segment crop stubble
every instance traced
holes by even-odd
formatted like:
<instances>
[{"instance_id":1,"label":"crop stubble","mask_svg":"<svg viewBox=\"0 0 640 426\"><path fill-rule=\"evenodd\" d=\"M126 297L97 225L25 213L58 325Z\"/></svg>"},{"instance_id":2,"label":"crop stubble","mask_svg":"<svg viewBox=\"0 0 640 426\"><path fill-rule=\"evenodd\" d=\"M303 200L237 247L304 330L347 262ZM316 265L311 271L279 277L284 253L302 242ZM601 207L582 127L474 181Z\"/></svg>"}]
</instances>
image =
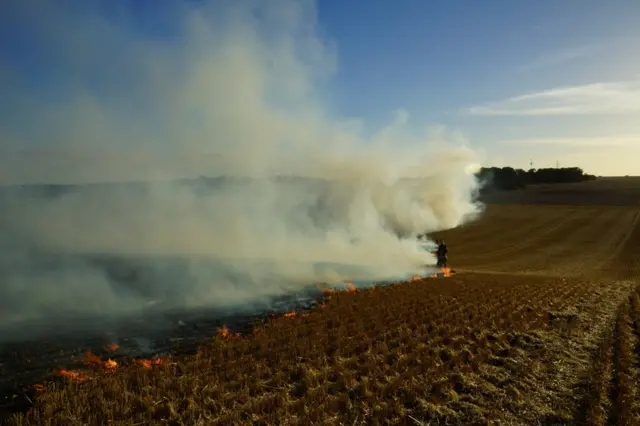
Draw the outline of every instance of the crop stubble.
<instances>
[{"instance_id":1,"label":"crop stubble","mask_svg":"<svg viewBox=\"0 0 640 426\"><path fill-rule=\"evenodd\" d=\"M133 366L107 372L95 372L90 381L47 385L32 410L13 419L13 424L143 424L166 421L175 424L415 424L485 424L495 419L517 424L637 424L640 417L640 293L638 289L640 234L637 208L608 206L491 206L480 222L442 233L450 248L452 262L464 272L449 279L428 279L352 293L334 293L324 307L304 315L276 319L247 336L216 339L202 347L195 356L176 359L149 370Z\"/></svg>"}]
</instances>

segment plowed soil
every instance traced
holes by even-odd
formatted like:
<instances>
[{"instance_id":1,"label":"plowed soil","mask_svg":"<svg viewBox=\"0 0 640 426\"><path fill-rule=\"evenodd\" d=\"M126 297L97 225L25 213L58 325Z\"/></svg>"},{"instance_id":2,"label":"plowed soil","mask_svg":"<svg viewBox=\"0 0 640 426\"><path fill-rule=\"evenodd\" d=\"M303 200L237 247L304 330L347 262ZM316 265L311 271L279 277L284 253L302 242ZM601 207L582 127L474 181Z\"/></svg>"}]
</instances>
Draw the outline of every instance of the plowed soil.
<instances>
[{"instance_id":1,"label":"plowed soil","mask_svg":"<svg viewBox=\"0 0 640 426\"><path fill-rule=\"evenodd\" d=\"M446 279L429 278L356 292L342 292L332 295L326 304L309 313L277 318L245 336L222 335L202 347L195 356L163 360L151 369L133 365L110 369L100 366L86 373L86 380L45 384L28 413L13 417L11 424L221 424L350 424L495 424L640 425L640 206L618 200L640 198L640 180L620 179L558 188L553 199L549 187L541 188L540 204L523 204L522 193L501 195L500 205L491 203L480 221L440 233L450 249L450 262L458 274Z\"/></svg>"}]
</instances>

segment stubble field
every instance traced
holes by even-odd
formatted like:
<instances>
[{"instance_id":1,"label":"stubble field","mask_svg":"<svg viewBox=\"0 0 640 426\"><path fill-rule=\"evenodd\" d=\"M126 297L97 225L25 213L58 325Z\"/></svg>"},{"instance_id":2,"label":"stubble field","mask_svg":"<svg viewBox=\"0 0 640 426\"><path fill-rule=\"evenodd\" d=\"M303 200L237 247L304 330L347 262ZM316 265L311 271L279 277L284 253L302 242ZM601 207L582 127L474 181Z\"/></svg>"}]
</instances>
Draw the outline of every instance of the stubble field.
<instances>
[{"instance_id":1,"label":"stubble field","mask_svg":"<svg viewBox=\"0 0 640 426\"><path fill-rule=\"evenodd\" d=\"M527 194L513 193L490 205L480 221L439 234L449 245L451 265L458 273L446 279L427 278L389 286L330 294L324 304L312 311L277 317L243 335L226 334L226 329L194 355L112 365L104 358L91 360L84 375L37 386L34 408L11 419L13 425L79 424L274 424L415 424L530 424L640 425L640 227L640 180L620 179L551 188L527 189Z\"/></svg>"}]
</instances>

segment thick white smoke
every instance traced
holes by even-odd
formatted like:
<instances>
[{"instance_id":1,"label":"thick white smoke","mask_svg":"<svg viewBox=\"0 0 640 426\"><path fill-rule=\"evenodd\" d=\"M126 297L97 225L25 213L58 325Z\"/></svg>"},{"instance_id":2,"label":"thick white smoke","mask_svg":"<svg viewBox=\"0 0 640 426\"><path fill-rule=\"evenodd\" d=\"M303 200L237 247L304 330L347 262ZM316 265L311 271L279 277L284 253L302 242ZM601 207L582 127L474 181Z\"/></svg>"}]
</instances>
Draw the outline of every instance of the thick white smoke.
<instances>
[{"instance_id":1,"label":"thick white smoke","mask_svg":"<svg viewBox=\"0 0 640 426\"><path fill-rule=\"evenodd\" d=\"M313 2L275 1L201 3L190 8L181 3L157 12L169 16L162 34L173 34L166 39L137 30L134 15L99 15L92 1L71 13L49 2L21 2L12 7L10 16L32 31L55 62L56 86L39 92L15 84L6 97L16 119L0 140L0 179L6 184L39 184L143 181L154 182L144 187L126 184L77 186L60 195L33 194L25 189L6 189L2 201L2 249L11 254L2 265L2 298L8 322L71 313L111 314L138 309L151 299L162 299L177 306L200 306L248 303L268 295L286 293L318 281L400 276L416 273L435 260L418 246L415 234L453 227L481 212L481 206L472 200L477 183L467 166L479 161L455 134L436 138L411 136L406 112L368 138L359 121L335 118L323 101L322 88L337 68L337 54L330 44L318 36ZM113 284L113 277L87 258L105 257L143 262L153 258L144 288L128 289ZM181 183L174 178L213 177Z\"/></svg>"}]
</instances>

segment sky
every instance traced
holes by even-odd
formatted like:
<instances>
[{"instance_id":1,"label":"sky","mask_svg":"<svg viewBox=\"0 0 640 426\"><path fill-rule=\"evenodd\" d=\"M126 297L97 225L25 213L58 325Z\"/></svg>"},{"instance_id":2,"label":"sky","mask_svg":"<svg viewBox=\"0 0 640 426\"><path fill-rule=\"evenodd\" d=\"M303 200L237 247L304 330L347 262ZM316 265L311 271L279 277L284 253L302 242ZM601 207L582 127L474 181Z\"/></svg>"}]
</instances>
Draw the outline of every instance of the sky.
<instances>
[{"instance_id":1,"label":"sky","mask_svg":"<svg viewBox=\"0 0 640 426\"><path fill-rule=\"evenodd\" d=\"M288 170L304 171L320 150L340 159L383 146L406 157L445 145L473 151L472 165L532 167L577 166L596 175L640 175L640 3L633 0L603 1L418 1L414 0L324 1L89 0L85 1L6 0L0 6L0 80L4 86L0 107L0 183L77 182L201 175L241 170L248 173L282 171L286 161Z\"/></svg>"}]
</instances>

